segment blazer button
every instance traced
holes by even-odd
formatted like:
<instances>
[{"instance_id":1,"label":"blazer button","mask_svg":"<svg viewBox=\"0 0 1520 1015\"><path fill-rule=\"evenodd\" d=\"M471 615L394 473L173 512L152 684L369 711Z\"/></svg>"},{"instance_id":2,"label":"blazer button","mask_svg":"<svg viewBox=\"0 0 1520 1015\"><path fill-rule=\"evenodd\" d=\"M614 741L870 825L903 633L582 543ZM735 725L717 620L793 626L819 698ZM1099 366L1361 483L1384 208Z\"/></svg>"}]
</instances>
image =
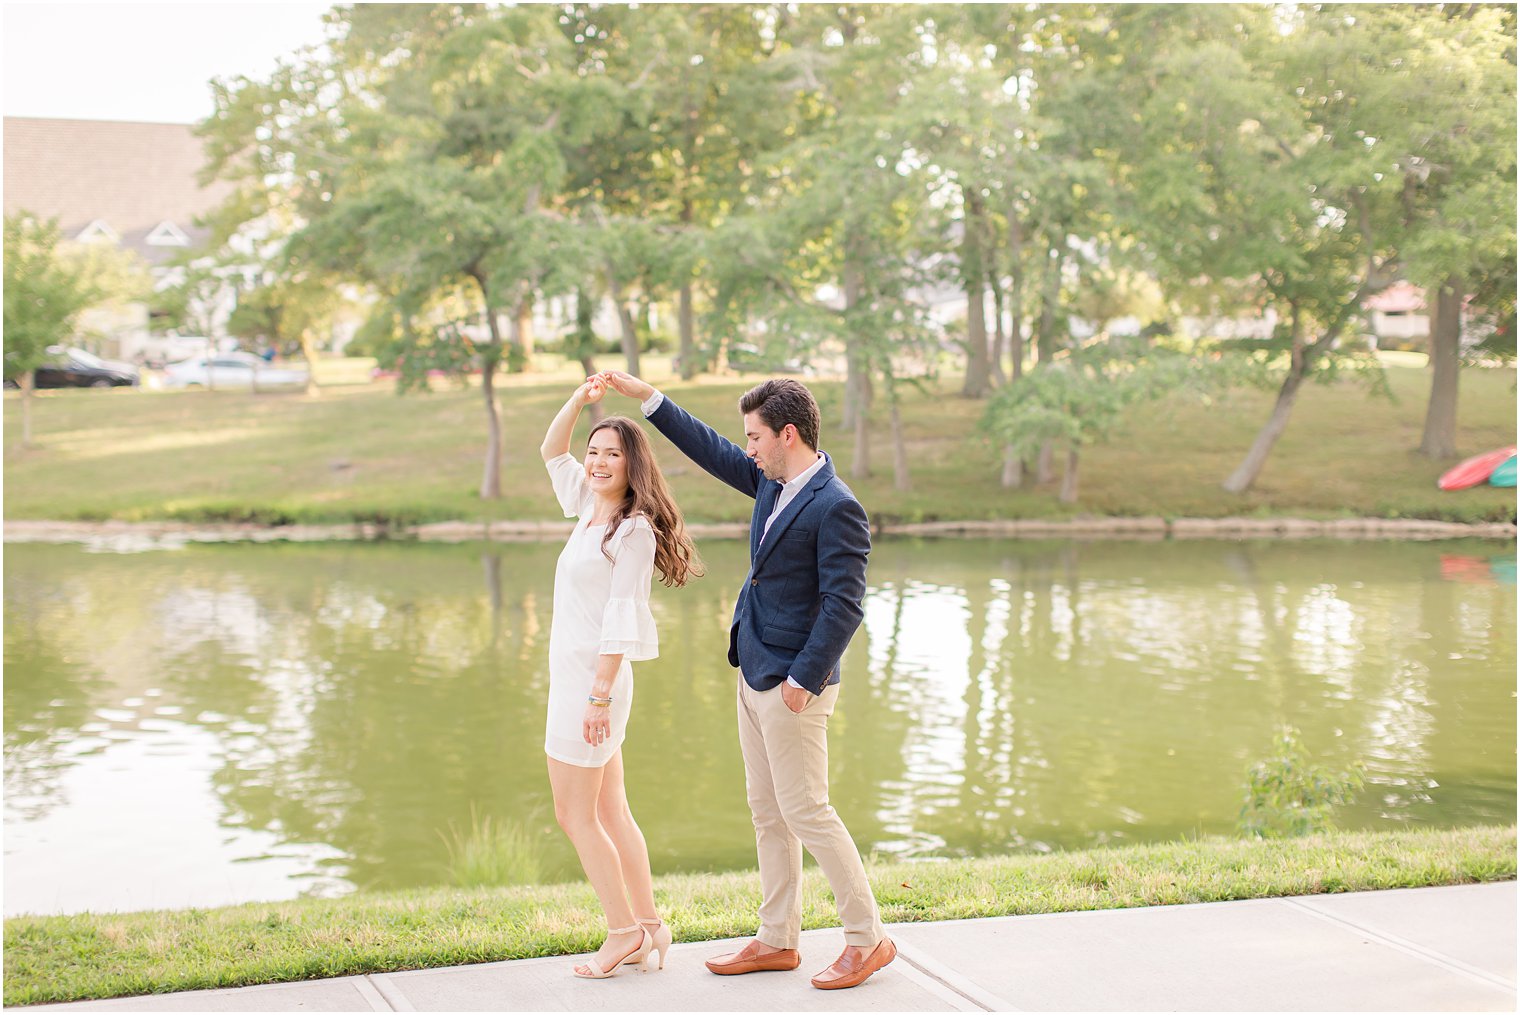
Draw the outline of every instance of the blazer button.
<instances>
[{"instance_id":1,"label":"blazer button","mask_svg":"<svg viewBox=\"0 0 1520 1015\"><path fill-rule=\"evenodd\" d=\"M752 587L758 586L758 579L756 578L757 579L752 579L751 584Z\"/></svg>"}]
</instances>

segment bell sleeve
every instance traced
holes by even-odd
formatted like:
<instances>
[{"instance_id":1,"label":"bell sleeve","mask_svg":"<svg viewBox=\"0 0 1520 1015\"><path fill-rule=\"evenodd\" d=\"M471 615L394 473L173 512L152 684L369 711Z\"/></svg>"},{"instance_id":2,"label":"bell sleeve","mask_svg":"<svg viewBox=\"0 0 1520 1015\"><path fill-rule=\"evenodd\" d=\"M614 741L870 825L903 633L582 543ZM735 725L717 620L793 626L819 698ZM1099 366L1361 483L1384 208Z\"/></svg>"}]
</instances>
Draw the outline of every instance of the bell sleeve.
<instances>
[{"instance_id":1,"label":"bell sleeve","mask_svg":"<svg viewBox=\"0 0 1520 1015\"><path fill-rule=\"evenodd\" d=\"M576 517L583 514L591 495L581 462L567 452L545 463L558 501L566 517Z\"/></svg>"},{"instance_id":2,"label":"bell sleeve","mask_svg":"<svg viewBox=\"0 0 1520 1015\"><path fill-rule=\"evenodd\" d=\"M658 637L649 602L653 574L656 543L655 534L647 519L641 516L623 523L613 565L610 596L604 611L598 654L623 654L625 660L631 662L655 658L658 654Z\"/></svg>"}]
</instances>

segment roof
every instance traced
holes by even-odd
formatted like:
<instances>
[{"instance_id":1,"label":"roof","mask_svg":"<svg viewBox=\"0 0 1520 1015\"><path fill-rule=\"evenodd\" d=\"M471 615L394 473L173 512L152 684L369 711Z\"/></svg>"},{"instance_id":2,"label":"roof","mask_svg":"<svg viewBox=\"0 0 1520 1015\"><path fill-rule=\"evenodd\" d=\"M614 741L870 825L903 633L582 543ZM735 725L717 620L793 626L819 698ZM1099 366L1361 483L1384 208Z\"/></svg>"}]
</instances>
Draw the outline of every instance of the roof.
<instances>
[{"instance_id":1,"label":"roof","mask_svg":"<svg viewBox=\"0 0 1520 1015\"><path fill-rule=\"evenodd\" d=\"M1398 281L1386 289L1367 299L1363 305L1368 309L1385 313L1411 313L1425 310L1424 294L1420 289L1407 281Z\"/></svg>"},{"instance_id":2,"label":"roof","mask_svg":"<svg viewBox=\"0 0 1520 1015\"><path fill-rule=\"evenodd\" d=\"M196 217L212 210L232 192L231 185L220 181L201 188L196 178L205 161L204 147L190 125L181 124L15 117L4 117L4 211L7 215L23 209L45 219L56 217L66 236L75 236L93 222L102 221L118 238L122 247L137 251L152 263L163 263L183 248L147 243L147 237L167 221L197 245L209 238L209 231L194 224Z\"/></svg>"}]
</instances>

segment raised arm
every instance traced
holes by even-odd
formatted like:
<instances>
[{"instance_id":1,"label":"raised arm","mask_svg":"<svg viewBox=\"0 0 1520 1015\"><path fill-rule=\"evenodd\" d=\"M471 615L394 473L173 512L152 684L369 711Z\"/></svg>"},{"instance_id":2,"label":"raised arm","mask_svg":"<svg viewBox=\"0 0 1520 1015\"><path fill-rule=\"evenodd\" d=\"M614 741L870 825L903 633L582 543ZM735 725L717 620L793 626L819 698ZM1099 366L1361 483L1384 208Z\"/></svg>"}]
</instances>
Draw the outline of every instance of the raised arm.
<instances>
[{"instance_id":1,"label":"raised arm","mask_svg":"<svg viewBox=\"0 0 1520 1015\"><path fill-rule=\"evenodd\" d=\"M650 422L682 452L711 475L749 497L755 497L760 487L761 472L743 448L724 437L707 424L688 413L662 394L657 406L647 416ZM608 371L601 375L617 391L646 404L657 392L650 384L621 371Z\"/></svg>"},{"instance_id":2,"label":"raised arm","mask_svg":"<svg viewBox=\"0 0 1520 1015\"><path fill-rule=\"evenodd\" d=\"M581 384L561 408L551 422L541 445L541 458L547 463L569 452L571 437L576 419L584 406L601 400L607 388L600 375L594 375Z\"/></svg>"}]
</instances>

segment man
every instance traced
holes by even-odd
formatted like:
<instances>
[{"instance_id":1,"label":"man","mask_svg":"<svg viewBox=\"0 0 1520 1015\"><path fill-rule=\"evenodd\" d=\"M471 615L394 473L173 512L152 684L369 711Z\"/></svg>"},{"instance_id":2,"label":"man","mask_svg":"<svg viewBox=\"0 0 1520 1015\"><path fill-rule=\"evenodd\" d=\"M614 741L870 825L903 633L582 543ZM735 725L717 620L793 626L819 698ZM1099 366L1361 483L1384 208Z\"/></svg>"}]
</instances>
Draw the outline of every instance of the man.
<instances>
[{"instance_id":1,"label":"man","mask_svg":"<svg viewBox=\"0 0 1520 1015\"><path fill-rule=\"evenodd\" d=\"M854 988L896 957L895 945L885 934L858 850L828 799L827 724L839 694L841 658L861 619L870 533L864 509L836 474L829 456L817 450L820 414L811 392L790 378L765 381L739 399L748 446L741 449L638 378L613 370L604 375L615 390L641 401L645 417L689 458L719 480L756 500L751 527L751 568L739 592L730 631L728 662L738 668L738 723L762 886L759 931L743 949L708 960L708 969L721 975L796 969L800 962L802 846L816 858L833 891L847 944L839 958L810 982L820 989Z\"/></svg>"}]
</instances>

